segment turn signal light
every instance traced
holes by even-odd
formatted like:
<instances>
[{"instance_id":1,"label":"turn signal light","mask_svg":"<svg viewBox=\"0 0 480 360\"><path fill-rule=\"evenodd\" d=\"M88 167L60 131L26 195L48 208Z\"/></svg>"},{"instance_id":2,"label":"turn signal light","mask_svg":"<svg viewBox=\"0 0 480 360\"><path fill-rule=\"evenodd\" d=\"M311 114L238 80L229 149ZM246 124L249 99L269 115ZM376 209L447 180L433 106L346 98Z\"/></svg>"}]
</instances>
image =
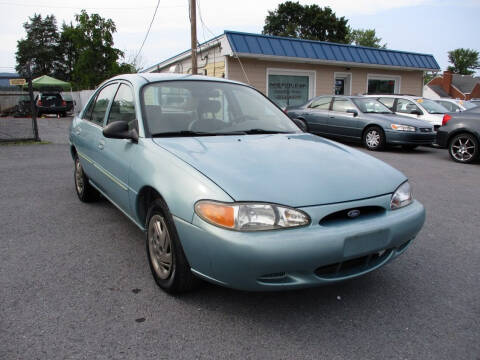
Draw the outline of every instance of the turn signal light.
<instances>
[{"instance_id":1,"label":"turn signal light","mask_svg":"<svg viewBox=\"0 0 480 360\"><path fill-rule=\"evenodd\" d=\"M442 124L442 126L445 126L450 119L452 118L449 114L445 114L443 117Z\"/></svg>"},{"instance_id":2,"label":"turn signal light","mask_svg":"<svg viewBox=\"0 0 480 360\"><path fill-rule=\"evenodd\" d=\"M214 224L217 225L229 228L234 228L235 224L234 211L234 207L218 203L208 202L200 202L196 204L196 212L202 217Z\"/></svg>"},{"instance_id":3,"label":"turn signal light","mask_svg":"<svg viewBox=\"0 0 480 360\"><path fill-rule=\"evenodd\" d=\"M66 106L67 105L66 101L62 101L62 106Z\"/></svg>"}]
</instances>

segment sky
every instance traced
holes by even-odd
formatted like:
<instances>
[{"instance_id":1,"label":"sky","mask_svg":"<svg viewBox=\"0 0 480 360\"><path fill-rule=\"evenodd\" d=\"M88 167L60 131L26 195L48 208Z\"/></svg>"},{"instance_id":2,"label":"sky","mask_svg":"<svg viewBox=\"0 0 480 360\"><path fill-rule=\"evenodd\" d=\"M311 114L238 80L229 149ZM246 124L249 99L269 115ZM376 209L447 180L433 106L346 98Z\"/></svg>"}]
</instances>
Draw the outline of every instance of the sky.
<instances>
[{"instance_id":1,"label":"sky","mask_svg":"<svg viewBox=\"0 0 480 360\"><path fill-rule=\"evenodd\" d=\"M478 16L480 8L480 0L327 0L325 1L300 1L301 4L316 4L322 7L330 6L338 17L344 16L352 28L373 28L390 49L433 54L443 71L449 65L447 51L459 48L469 48L480 51L480 40L478 36ZM64 22L74 21L74 15L85 9L90 13L97 13L106 18L110 18L116 23L117 31L114 36L115 46L125 52L127 60L135 57L140 49L157 4L157 0L139 0L135 2L123 0L47 0L0 0L0 11L2 18L0 25L1 42L0 51L0 72L11 72L15 65L15 54L17 41L25 36L23 25L35 12L44 15L55 14L59 27ZM197 0L197 31L198 41L202 42L222 33L227 30L261 33L268 11L275 10L282 1L264 0L221 1L207 0ZM190 45L190 28L188 12L188 0L160 0L160 4L149 35L138 58L140 65L148 67L188 49Z\"/></svg>"}]
</instances>

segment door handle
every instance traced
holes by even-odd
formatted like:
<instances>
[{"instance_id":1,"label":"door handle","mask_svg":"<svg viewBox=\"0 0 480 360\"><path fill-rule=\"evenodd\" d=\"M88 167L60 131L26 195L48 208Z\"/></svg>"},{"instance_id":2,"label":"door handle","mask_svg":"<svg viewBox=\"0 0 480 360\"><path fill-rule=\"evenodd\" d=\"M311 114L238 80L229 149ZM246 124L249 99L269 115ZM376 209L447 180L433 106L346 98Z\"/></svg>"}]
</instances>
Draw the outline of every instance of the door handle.
<instances>
[{"instance_id":1,"label":"door handle","mask_svg":"<svg viewBox=\"0 0 480 360\"><path fill-rule=\"evenodd\" d=\"M104 142L102 141L98 143L98 148L101 150L105 149L104 148Z\"/></svg>"}]
</instances>

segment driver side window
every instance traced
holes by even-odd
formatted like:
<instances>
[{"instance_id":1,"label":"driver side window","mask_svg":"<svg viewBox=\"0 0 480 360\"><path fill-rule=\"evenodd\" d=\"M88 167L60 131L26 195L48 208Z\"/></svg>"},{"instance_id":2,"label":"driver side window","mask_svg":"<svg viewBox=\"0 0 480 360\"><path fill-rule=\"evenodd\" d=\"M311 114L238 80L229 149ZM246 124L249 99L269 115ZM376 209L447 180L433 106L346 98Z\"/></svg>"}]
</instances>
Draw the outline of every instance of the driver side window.
<instances>
[{"instance_id":1,"label":"driver side window","mask_svg":"<svg viewBox=\"0 0 480 360\"><path fill-rule=\"evenodd\" d=\"M396 107L395 112L401 113L410 114L416 111L420 112L420 110L417 105L416 105L411 101L404 99L398 99Z\"/></svg>"}]
</instances>

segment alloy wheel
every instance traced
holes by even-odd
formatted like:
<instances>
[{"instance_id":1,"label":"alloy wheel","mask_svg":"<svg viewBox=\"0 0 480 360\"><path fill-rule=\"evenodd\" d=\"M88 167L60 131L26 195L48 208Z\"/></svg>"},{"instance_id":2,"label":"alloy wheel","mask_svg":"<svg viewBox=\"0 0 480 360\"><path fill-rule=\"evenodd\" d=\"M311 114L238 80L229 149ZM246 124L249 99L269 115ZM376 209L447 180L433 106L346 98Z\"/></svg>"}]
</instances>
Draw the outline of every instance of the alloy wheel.
<instances>
[{"instance_id":1,"label":"alloy wheel","mask_svg":"<svg viewBox=\"0 0 480 360\"><path fill-rule=\"evenodd\" d=\"M75 183L78 194L82 194L84 190L85 185L84 182L84 175L82 167L78 158L75 164Z\"/></svg>"},{"instance_id":2,"label":"alloy wheel","mask_svg":"<svg viewBox=\"0 0 480 360\"><path fill-rule=\"evenodd\" d=\"M380 135L377 130L371 129L373 130L368 131L367 135L366 136L366 143L369 148L375 148L379 146L380 142Z\"/></svg>"},{"instance_id":3,"label":"alloy wheel","mask_svg":"<svg viewBox=\"0 0 480 360\"><path fill-rule=\"evenodd\" d=\"M451 145L450 150L452 157L461 162L467 162L472 159L475 153L475 145L469 137L465 136L458 136Z\"/></svg>"}]
</instances>

